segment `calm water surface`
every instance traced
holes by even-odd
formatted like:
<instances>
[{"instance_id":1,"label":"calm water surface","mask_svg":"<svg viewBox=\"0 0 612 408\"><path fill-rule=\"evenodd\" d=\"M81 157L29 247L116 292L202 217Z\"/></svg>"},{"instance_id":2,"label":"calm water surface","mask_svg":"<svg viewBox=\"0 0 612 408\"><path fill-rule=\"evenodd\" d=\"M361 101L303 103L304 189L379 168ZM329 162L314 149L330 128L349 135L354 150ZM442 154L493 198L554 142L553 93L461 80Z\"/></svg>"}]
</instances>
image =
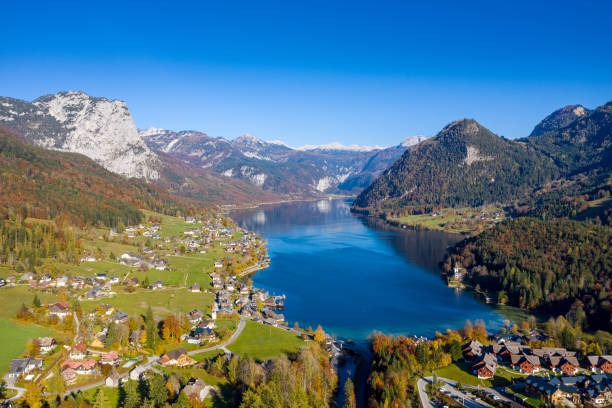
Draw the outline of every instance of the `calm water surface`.
<instances>
[{"instance_id":1,"label":"calm water surface","mask_svg":"<svg viewBox=\"0 0 612 408\"><path fill-rule=\"evenodd\" d=\"M443 259L446 248L459 240L461 236L429 231L409 231L391 230L372 219L354 216L349 211L350 202L346 200L324 200L317 202L286 203L233 212L231 216L244 228L258 232L266 239L272 261L270 268L258 272L253 279L256 286L269 290L271 294L286 294L284 315L290 323L297 322L303 327L322 325L326 331L343 338L362 340L375 329L390 334L434 335L435 331L461 327L467 319L484 319L489 329L500 327L504 318L494 309L481 303L468 291L458 292L447 287L440 277L438 263Z\"/></svg>"}]
</instances>

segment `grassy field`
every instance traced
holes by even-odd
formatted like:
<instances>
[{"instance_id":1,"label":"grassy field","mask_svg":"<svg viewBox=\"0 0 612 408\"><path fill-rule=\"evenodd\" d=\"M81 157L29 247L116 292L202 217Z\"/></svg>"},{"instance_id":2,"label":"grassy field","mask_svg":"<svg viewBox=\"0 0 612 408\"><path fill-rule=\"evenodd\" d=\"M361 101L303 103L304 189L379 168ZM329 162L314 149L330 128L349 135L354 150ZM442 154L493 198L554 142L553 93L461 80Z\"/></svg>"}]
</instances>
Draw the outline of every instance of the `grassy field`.
<instances>
[{"instance_id":1,"label":"grassy field","mask_svg":"<svg viewBox=\"0 0 612 408\"><path fill-rule=\"evenodd\" d=\"M437 212L435 217L433 214L420 214L401 217L396 220L403 224L410 226L420 226L426 229L435 230L441 230L458 233L463 233L477 230L488 224L496 223L502 221L503 217L495 220L491 216L491 214L504 212L500 209L495 207L486 207L481 209L467 208L457 208L459 209L448 208L442 209ZM480 219L481 210L489 214L485 221Z\"/></svg>"},{"instance_id":2,"label":"grassy field","mask_svg":"<svg viewBox=\"0 0 612 408\"><path fill-rule=\"evenodd\" d=\"M143 290L139 290L133 293L123 293L115 295L113 298L105 298L100 300L84 301L80 302L85 312L93 311L96 306L103 302L112 305L115 309L124 311L130 315L144 314L150 304L155 315L159 317L164 317L171 313L187 313L196 308L200 309L206 313L210 313L212 302L212 294L204 293L192 293L185 289L168 289L159 291Z\"/></svg>"},{"instance_id":3,"label":"grassy field","mask_svg":"<svg viewBox=\"0 0 612 408\"><path fill-rule=\"evenodd\" d=\"M213 253L202 254L187 256L171 256L167 257L170 267L174 270L180 271L186 275L186 286L188 287L195 283L200 284L203 289L210 287L211 283L209 271L215 261L223 257Z\"/></svg>"},{"instance_id":4,"label":"grassy field","mask_svg":"<svg viewBox=\"0 0 612 408\"><path fill-rule=\"evenodd\" d=\"M132 269L126 265L122 265L115 262L103 261L101 262L85 262L77 266L71 265L69 266L59 265L59 269L63 269L67 272L71 272L73 276L94 276L99 273L106 273L109 278L114 275L121 279Z\"/></svg>"},{"instance_id":5,"label":"grassy field","mask_svg":"<svg viewBox=\"0 0 612 408\"><path fill-rule=\"evenodd\" d=\"M0 349L3 351L0 354L0 374L7 371L11 360L20 356L24 351L28 342L34 338L47 336L52 334L53 330L43 327L31 324L22 324L6 319L0 319L0 331L3 334L0 338Z\"/></svg>"},{"instance_id":6,"label":"grassy field","mask_svg":"<svg viewBox=\"0 0 612 408\"><path fill-rule=\"evenodd\" d=\"M36 291L28 286L16 286L14 287L6 287L0 288L0 297L2 300L2 306L0 309L0 319L13 319L23 303L30 306L35 295ZM38 296L42 303L52 303L59 300L57 296L47 293L38 292Z\"/></svg>"},{"instance_id":7,"label":"grassy field","mask_svg":"<svg viewBox=\"0 0 612 408\"><path fill-rule=\"evenodd\" d=\"M476 375L472 374L471 366L467 363L460 361L443 368L435 370L436 374L440 377L446 378L460 382L460 383L474 386L478 385L488 387L493 387L506 386L510 384L511 380L514 376L504 370L498 369L495 376L492 380L479 379Z\"/></svg>"},{"instance_id":8,"label":"grassy field","mask_svg":"<svg viewBox=\"0 0 612 408\"><path fill-rule=\"evenodd\" d=\"M194 223L190 224L186 222L182 218L164 215L144 210L141 210L147 217L151 215L157 218L161 218L161 228L159 233L162 238L175 236L179 237L183 236L183 232L185 229L196 228L200 227L203 225L198 223Z\"/></svg>"},{"instance_id":9,"label":"grassy field","mask_svg":"<svg viewBox=\"0 0 612 408\"><path fill-rule=\"evenodd\" d=\"M106 396L109 402L109 407L115 407L119 406L120 393L118 388L99 387L99 388L92 389L84 391L83 394L84 398L93 404L98 390L102 390L102 391Z\"/></svg>"},{"instance_id":10,"label":"grassy field","mask_svg":"<svg viewBox=\"0 0 612 408\"><path fill-rule=\"evenodd\" d=\"M283 353L289 353L294 352L305 346L306 342L298 336L285 330L257 323L247 320L245 329L234 343L229 346L230 351L240 354L246 354L254 358L258 361L262 362L275 357Z\"/></svg>"}]
</instances>

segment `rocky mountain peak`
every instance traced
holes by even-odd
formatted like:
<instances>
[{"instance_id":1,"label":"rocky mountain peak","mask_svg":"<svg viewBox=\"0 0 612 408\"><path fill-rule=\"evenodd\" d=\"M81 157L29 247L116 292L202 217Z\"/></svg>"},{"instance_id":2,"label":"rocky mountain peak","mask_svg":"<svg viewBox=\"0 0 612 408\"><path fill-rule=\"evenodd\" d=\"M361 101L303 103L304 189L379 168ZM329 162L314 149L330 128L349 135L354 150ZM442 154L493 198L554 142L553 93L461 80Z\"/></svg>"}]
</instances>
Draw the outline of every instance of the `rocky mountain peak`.
<instances>
[{"instance_id":1,"label":"rocky mountain peak","mask_svg":"<svg viewBox=\"0 0 612 408\"><path fill-rule=\"evenodd\" d=\"M576 120L589 114L590 111L581 105L569 105L553 112L536 125L530 136L537 136L547 132L554 131L568 126Z\"/></svg>"},{"instance_id":2,"label":"rocky mountain peak","mask_svg":"<svg viewBox=\"0 0 612 408\"><path fill-rule=\"evenodd\" d=\"M22 101L11 103L10 118L3 117L0 123L23 134L30 142L46 147L83 154L91 158L109 170L126 176L154 180L159 178L159 162L157 157L141 140L128 108L123 101L92 97L83 92L75 91L68 91L43 96L32 102Z\"/></svg>"}]
</instances>

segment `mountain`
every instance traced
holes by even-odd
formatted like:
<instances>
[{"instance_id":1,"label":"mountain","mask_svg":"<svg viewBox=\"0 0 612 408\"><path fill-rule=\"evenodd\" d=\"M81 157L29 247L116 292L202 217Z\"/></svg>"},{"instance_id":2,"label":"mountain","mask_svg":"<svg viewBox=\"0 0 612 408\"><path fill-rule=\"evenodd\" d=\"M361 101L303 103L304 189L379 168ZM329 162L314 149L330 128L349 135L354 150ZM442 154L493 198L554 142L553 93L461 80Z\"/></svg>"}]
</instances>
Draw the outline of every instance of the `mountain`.
<instances>
[{"instance_id":1,"label":"mountain","mask_svg":"<svg viewBox=\"0 0 612 408\"><path fill-rule=\"evenodd\" d=\"M124 102L89 96L81 92L61 92L54 95L46 95L31 102L5 97L0 97L0 125L12 130L23 136L26 141L45 148L84 154L112 172L129 177L149 180L175 194L201 201L216 203L230 203L237 202L254 203L278 200L284 198L262 190L248 183L223 176L167 154L154 151L144 143ZM197 140L205 135L192 132L188 138ZM160 145L163 144L164 131L153 130L152 133L159 133Z\"/></svg>"},{"instance_id":2,"label":"mountain","mask_svg":"<svg viewBox=\"0 0 612 408\"><path fill-rule=\"evenodd\" d=\"M30 142L42 147L85 154L109 170L126 176L154 180L159 178L159 162L156 156L141 140L125 102L92 97L80 92L61 92L54 95L45 95L31 102L4 97L0 97L0 124L21 134Z\"/></svg>"},{"instance_id":3,"label":"mountain","mask_svg":"<svg viewBox=\"0 0 612 408\"><path fill-rule=\"evenodd\" d=\"M436 136L411 147L386 171L358 196L354 204L355 208L395 209L409 207L417 209L435 206L477 206L487 203L502 202L521 197L534 186L544 183L557 176L558 172L552 160L528 144L501 138L471 119L462 119L449 124Z\"/></svg>"},{"instance_id":4,"label":"mountain","mask_svg":"<svg viewBox=\"0 0 612 408\"><path fill-rule=\"evenodd\" d=\"M578 119L588 115L589 110L580 105L569 105L552 113L545 118L535 127L530 136L537 136L547 132L558 130L567 126L571 123Z\"/></svg>"},{"instance_id":5,"label":"mountain","mask_svg":"<svg viewBox=\"0 0 612 408\"><path fill-rule=\"evenodd\" d=\"M145 209L173 214L179 213L186 214L190 207L198 207L196 202L174 197L158 187L137 179L128 179L107 170L84 155L44 149L28 143L15 133L0 127L0 216L1 220L13 213L19 213L23 217L51 219L64 215L78 224L102 224L114 227L119 221L127 225L140 222L142 215L138 209Z\"/></svg>"},{"instance_id":6,"label":"mountain","mask_svg":"<svg viewBox=\"0 0 612 408\"><path fill-rule=\"evenodd\" d=\"M281 142L264 141L252 135L243 135L230 141L223 138L214 138L198 131L184 131L176 132L153 128L140 131L140 136L149 147L201 168L205 168L234 179L242 180L270 192L298 197L322 195L324 193L344 193L358 191L368 185L376 173L391 165L404 151L406 147L398 146L387 149L375 147L344 146L336 143L318 146L307 146L297 149L292 148ZM350 177L354 181L345 183Z\"/></svg>"},{"instance_id":7,"label":"mountain","mask_svg":"<svg viewBox=\"0 0 612 408\"><path fill-rule=\"evenodd\" d=\"M536 131L542 127L540 123L529 137L524 140L535 148L543 152L553 159L564 172L569 175L597 168L611 169L612 165L612 101L591 111L585 109L578 105L567 107L555 112L547 118L560 116L556 113L570 109L570 112L579 111L580 115L570 115L574 120L567 119L563 122L564 126L544 132Z\"/></svg>"}]
</instances>

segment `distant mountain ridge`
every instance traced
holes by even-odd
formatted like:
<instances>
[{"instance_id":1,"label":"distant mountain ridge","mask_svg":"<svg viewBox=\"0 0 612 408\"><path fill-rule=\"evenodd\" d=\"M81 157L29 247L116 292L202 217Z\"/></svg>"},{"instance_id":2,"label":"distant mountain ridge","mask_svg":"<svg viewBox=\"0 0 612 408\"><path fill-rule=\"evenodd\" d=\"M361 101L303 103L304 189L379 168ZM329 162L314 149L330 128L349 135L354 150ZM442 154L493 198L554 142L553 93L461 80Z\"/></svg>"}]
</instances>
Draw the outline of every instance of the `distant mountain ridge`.
<instances>
[{"instance_id":1,"label":"distant mountain ridge","mask_svg":"<svg viewBox=\"0 0 612 408\"><path fill-rule=\"evenodd\" d=\"M251 135L246 134L231 140L210 137L204 133L196 131L182 131L176 132L158 129L146 129L139 132L141 137L150 148L164 152L199 167L206 168L229 177L242 180L274 193L297 195L307 195L329 193L350 193L361 190L399 157L406 148L406 144L383 149L375 146L346 146L336 143L325 145L311 145L295 149L280 141L265 141Z\"/></svg>"}]
</instances>

